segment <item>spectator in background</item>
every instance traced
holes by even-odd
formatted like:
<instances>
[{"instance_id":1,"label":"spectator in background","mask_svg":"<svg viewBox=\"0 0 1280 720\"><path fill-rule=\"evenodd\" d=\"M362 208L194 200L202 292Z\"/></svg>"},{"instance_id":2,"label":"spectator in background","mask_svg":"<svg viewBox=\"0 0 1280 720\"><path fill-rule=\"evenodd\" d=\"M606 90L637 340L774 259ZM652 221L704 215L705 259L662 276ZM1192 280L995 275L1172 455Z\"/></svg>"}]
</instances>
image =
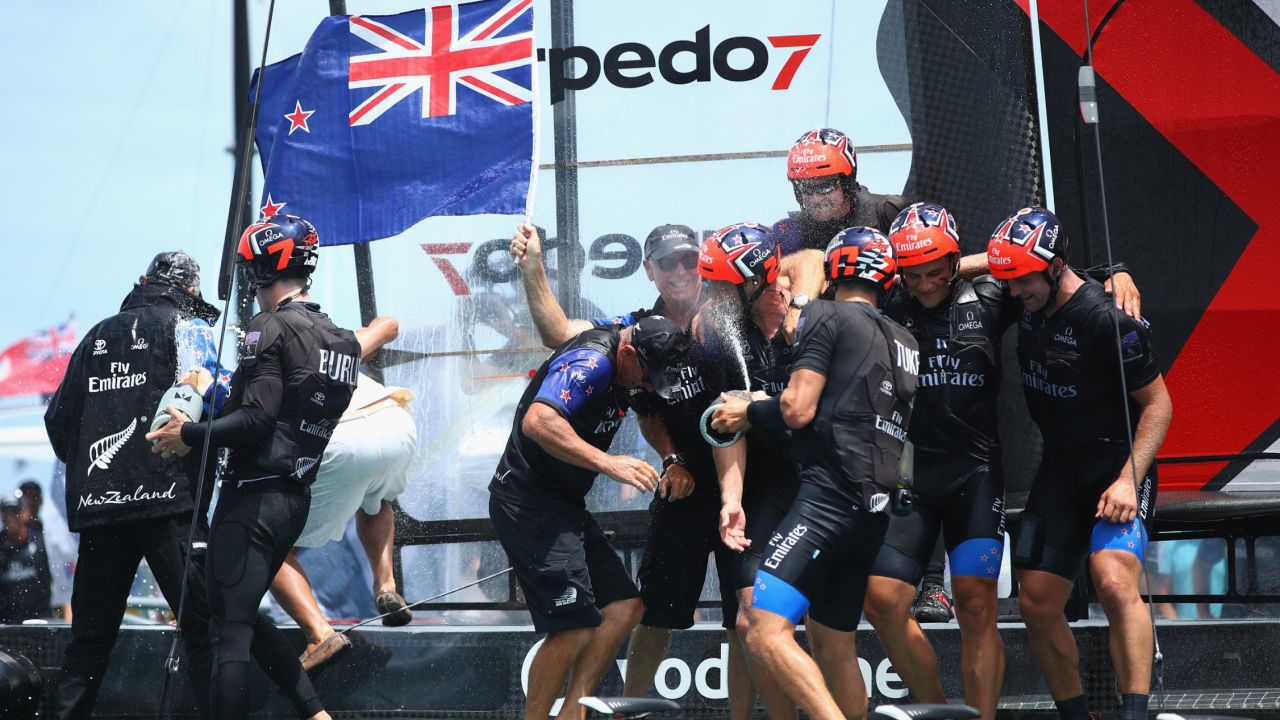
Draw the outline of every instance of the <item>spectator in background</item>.
<instances>
[{"instance_id":1,"label":"spectator in background","mask_svg":"<svg viewBox=\"0 0 1280 720\"><path fill-rule=\"evenodd\" d=\"M0 538L0 624L16 624L29 619L50 617L50 576L48 559L41 534L38 529L33 532L32 517L20 493L0 497L0 514L3 520L3 534Z\"/></svg>"},{"instance_id":2,"label":"spectator in background","mask_svg":"<svg viewBox=\"0 0 1280 720\"><path fill-rule=\"evenodd\" d=\"M71 582L74 569L77 544L67 527L65 519L57 508L44 504L43 489L36 480L26 480L19 487L22 499L30 515L30 533L39 534L49 559L51 606L56 616L68 622L71 618Z\"/></svg>"}]
</instances>

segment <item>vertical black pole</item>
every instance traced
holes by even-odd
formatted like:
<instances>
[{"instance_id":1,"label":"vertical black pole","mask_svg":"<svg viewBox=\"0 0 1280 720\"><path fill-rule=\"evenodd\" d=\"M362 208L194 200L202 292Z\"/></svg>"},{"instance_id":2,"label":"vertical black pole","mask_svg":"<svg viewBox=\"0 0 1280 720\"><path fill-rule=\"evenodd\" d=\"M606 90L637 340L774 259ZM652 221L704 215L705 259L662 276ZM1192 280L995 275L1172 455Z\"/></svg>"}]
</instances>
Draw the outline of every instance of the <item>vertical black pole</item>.
<instances>
[{"instance_id":1,"label":"vertical black pole","mask_svg":"<svg viewBox=\"0 0 1280 720\"><path fill-rule=\"evenodd\" d=\"M553 106L557 237L559 241L557 253L557 300L568 317L581 317L580 288L580 277L585 258L579 239L578 174L576 150L576 135L575 90L566 90L563 100ZM552 46L556 48L567 48L573 46L574 26L572 0L554 0L551 4ZM573 60L567 59L563 62L570 66ZM552 68L552 72L561 72L561 68Z\"/></svg>"},{"instance_id":2,"label":"vertical black pole","mask_svg":"<svg viewBox=\"0 0 1280 720\"><path fill-rule=\"evenodd\" d=\"M243 173L244 185L233 189L230 212L234 213L237 204L243 206L241 227L228 228L228 243L232 255L246 223L252 222L257 216L255 206L251 168L241 167L241 163L252 164L254 151L250 138L253 129L249 125L252 114L248 95L252 64L249 42L247 0L235 2L233 38L234 77L233 84L235 113L240 125L236 149L237 165L236 170L238 179ZM246 327L253 314L253 293L242 272L237 269L235 273L237 326L241 328ZM233 254L227 261L234 262Z\"/></svg>"},{"instance_id":3,"label":"vertical black pole","mask_svg":"<svg viewBox=\"0 0 1280 720\"><path fill-rule=\"evenodd\" d=\"M237 323L242 329L247 324L252 314L252 292L235 263L236 247L245 222L255 217L252 205L252 178L249 166L253 158L251 117L252 107L248 97L248 89L251 71L246 0L237 0L233 6L233 102L236 139L233 151L235 158L233 180L218 279L218 298L225 301L234 291Z\"/></svg>"}]
</instances>

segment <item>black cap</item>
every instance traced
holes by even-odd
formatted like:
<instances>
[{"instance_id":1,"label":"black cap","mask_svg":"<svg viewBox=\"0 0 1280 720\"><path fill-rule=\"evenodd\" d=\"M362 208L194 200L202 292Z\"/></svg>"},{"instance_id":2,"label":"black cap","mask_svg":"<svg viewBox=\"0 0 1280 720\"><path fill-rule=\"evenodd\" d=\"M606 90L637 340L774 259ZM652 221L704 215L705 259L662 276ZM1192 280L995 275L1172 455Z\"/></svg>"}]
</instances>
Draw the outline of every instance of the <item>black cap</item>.
<instances>
[{"instance_id":1,"label":"black cap","mask_svg":"<svg viewBox=\"0 0 1280 720\"><path fill-rule=\"evenodd\" d=\"M633 326L631 341L647 371L647 378L657 394L668 399L672 390L680 381L680 369L689 361L690 345L688 334L674 322L662 316L654 315L642 319Z\"/></svg>"},{"instance_id":2,"label":"black cap","mask_svg":"<svg viewBox=\"0 0 1280 720\"><path fill-rule=\"evenodd\" d=\"M645 243L645 260L658 260L673 253L683 251L698 252L699 244L696 233L688 226L676 224L665 224L654 228L647 237Z\"/></svg>"},{"instance_id":3,"label":"black cap","mask_svg":"<svg viewBox=\"0 0 1280 720\"><path fill-rule=\"evenodd\" d=\"M162 283L183 289L199 288L200 282L200 269L198 263L188 254L180 250L163 252L157 254L148 267L139 283Z\"/></svg>"}]
</instances>

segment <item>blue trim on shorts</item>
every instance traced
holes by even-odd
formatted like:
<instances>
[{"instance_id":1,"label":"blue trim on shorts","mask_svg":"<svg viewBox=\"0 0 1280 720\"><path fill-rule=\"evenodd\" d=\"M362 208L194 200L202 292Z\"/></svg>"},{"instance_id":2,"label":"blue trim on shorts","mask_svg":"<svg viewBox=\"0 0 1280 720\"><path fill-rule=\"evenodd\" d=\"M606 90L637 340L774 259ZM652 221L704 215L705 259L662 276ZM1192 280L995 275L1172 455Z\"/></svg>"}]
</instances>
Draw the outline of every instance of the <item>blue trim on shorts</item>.
<instances>
[{"instance_id":1,"label":"blue trim on shorts","mask_svg":"<svg viewBox=\"0 0 1280 720\"><path fill-rule=\"evenodd\" d=\"M1141 519L1136 518L1129 523L1113 523L1106 520L1100 520L1094 525L1091 536L1090 549L1091 554L1105 549L1125 551L1134 554L1138 559L1140 563L1145 562L1145 552L1147 544L1147 540Z\"/></svg>"},{"instance_id":2,"label":"blue trim on shorts","mask_svg":"<svg viewBox=\"0 0 1280 720\"><path fill-rule=\"evenodd\" d=\"M999 577L1004 547L1003 538L971 538L961 543L952 550L949 555L952 576L982 577L995 580Z\"/></svg>"},{"instance_id":3,"label":"blue trim on shorts","mask_svg":"<svg viewBox=\"0 0 1280 720\"><path fill-rule=\"evenodd\" d=\"M755 580L752 601L752 608L770 611L789 620L794 624L799 625L810 605L810 601L796 588L782 579L763 571L758 571Z\"/></svg>"}]
</instances>

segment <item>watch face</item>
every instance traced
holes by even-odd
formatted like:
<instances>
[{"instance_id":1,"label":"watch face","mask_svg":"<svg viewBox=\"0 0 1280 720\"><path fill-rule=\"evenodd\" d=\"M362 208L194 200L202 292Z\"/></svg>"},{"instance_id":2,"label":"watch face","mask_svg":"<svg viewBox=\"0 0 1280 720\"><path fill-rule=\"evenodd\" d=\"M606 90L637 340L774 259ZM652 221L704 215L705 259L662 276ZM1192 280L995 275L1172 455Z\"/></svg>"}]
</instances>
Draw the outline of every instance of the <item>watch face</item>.
<instances>
[{"instance_id":1,"label":"watch face","mask_svg":"<svg viewBox=\"0 0 1280 720\"><path fill-rule=\"evenodd\" d=\"M807 295L801 293L793 296L791 304L796 307L801 308L805 307L809 303L810 299Z\"/></svg>"}]
</instances>

